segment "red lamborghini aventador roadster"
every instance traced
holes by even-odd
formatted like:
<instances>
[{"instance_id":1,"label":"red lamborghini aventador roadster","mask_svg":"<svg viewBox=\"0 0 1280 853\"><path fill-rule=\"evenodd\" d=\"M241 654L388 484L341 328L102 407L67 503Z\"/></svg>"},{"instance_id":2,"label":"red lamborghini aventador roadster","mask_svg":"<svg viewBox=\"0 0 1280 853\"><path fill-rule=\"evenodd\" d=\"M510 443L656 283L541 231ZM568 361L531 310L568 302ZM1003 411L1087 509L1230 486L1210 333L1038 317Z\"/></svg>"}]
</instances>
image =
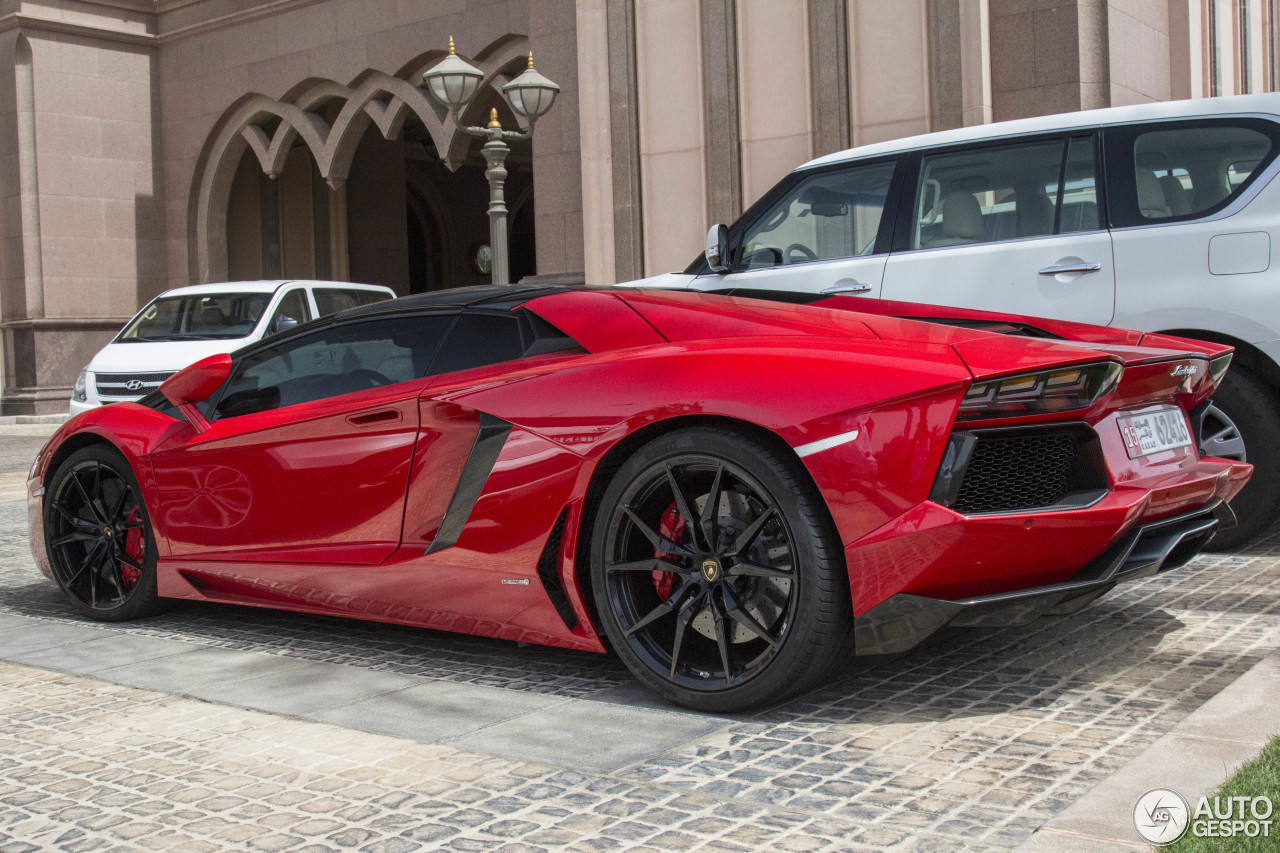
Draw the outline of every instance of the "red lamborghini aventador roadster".
<instances>
[{"instance_id":1,"label":"red lamborghini aventador roadster","mask_svg":"<svg viewBox=\"0 0 1280 853\"><path fill-rule=\"evenodd\" d=\"M808 306L715 295L635 290L487 287L433 293L357 308L288 330L229 356L213 356L170 377L151 397L81 413L53 436L36 461L29 484L31 541L38 564L83 614L107 621L145 616L171 598L230 602L423 626L596 651L611 647L645 685L697 710L728 711L772 703L816 686L857 654L897 655L946 627L1013 625L1081 607L1117 583L1175 567L1189 560L1231 515L1225 503L1246 483L1251 466L1199 455L1198 418L1230 361L1229 347L1049 321L839 298Z\"/></svg>"}]
</instances>

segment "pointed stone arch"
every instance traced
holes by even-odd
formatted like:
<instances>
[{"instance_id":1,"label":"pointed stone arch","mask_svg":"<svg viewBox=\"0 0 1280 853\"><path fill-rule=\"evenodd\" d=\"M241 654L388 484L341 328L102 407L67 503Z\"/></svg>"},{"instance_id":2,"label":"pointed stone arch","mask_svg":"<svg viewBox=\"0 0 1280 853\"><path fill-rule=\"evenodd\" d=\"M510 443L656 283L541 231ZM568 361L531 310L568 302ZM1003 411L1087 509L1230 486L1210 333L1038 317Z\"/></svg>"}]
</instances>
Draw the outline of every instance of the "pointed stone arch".
<instances>
[{"instance_id":1,"label":"pointed stone arch","mask_svg":"<svg viewBox=\"0 0 1280 853\"><path fill-rule=\"evenodd\" d=\"M237 99L216 122L197 160L188 206L189 273L193 281L225 281L228 275L227 208L235 171L246 149L251 150L265 173L273 178L281 173L290 150L300 140L307 146L323 179L336 190L347 180L354 155L371 121L388 141L398 137L411 114L423 124L447 168L455 172L464 162L473 138L459 131L448 118L447 111L416 85L423 73L445 56L442 50L432 50L417 56L393 75L373 69L363 71L345 85L326 78L309 78L298 83L279 99L252 92ZM484 75L481 90L461 118L468 123L477 125L490 105L504 105L500 88L522 67L530 46L526 35L508 34L494 41L470 60Z\"/></svg>"}]
</instances>

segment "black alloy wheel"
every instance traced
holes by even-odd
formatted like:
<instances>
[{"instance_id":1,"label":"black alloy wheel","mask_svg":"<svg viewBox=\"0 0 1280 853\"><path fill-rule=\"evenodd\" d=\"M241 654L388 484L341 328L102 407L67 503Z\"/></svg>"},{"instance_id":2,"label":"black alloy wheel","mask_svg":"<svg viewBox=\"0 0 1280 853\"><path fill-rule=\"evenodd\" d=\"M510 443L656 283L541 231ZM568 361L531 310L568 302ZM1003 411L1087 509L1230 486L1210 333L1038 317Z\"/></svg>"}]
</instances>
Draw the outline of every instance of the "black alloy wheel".
<instances>
[{"instance_id":1,"label":"black alloy wheel","mask_svg":"<svg viewBox=\"0 0 1280 853\"><path fill-rule=\"evenodd\" d=\"M1200 426L1200 449L1202 454L1248 462L1254 465L1253 477L1230 504L1237 517L1237 527L1217 532L1206 550L1221 551L1239 546L1261 533L1280 519L1280 403L1273 389L1244 368L1232 367L1202 415Z\"/></svg>"},{"instance_id":2,"label":"black alloy wheel","mask_svg":"<svg viewBox=\"0 0 1280 853\"><path fill-rule=\"evenodd\" d=\"M610 643L639 679L668 699L701 710L721 712L739 710L781 700L809 688L828 674L834 660L849 643L850 606L841 547L822 499L800 465L769 444L722 429L702 427L667 434L646 445L617 472L600 505L593 544L593 590Z\"/></svg>"},{"instance_id":3,"label":"black alloy wheel","mask_svg":"<svg viewBox=\"0 0 1280 853\"><path fill-rule=\"evenodd\" d=\"M136 480L126 460L114 449L95 444L71 454L47 480L44 512L46 549L55 579L66 595L82 614L99 621L121 621L151 614L160 610L156 590L156 550L149 517Z\"/></svg>"}]
</instances>

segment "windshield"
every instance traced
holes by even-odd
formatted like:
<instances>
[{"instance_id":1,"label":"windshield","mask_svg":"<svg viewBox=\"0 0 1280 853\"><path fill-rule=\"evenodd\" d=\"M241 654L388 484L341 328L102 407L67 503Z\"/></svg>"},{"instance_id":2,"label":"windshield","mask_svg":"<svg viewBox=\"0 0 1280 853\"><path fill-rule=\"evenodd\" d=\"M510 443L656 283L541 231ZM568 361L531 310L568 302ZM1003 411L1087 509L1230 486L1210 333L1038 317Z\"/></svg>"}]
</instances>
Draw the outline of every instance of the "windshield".
<instances>
[{"instance_id":1,"label":"windshield","mask_svg":"<svg viewBox=\"0 0 1280 853\"><path fill-rule=\"evenodd\" d=\"M129 323L116 339L116 342L138 342L194 340L233 339L246 337L251 333L262 315L271 297L271 293L228 293L218 294L161 297L152 302Z\"/></svg>"}]
</instances>

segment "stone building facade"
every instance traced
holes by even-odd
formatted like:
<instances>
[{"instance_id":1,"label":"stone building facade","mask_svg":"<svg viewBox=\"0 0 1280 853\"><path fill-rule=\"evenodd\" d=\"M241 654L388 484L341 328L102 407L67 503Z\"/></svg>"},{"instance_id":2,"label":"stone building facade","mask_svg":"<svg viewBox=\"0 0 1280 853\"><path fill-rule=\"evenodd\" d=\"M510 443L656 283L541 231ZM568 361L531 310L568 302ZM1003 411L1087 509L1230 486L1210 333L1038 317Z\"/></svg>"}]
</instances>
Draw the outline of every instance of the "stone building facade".
<instances>
[{"instance_id":1,"label":"stone building facade","mask_svg":"<svg viewBox=\"0 0 1280 853\"><path fill-rule=\"evenodd\" d=\"M78 370L142 304L167 288L195 282L263 278L329 278L385 283L402 293L483 282L471 256L488 239L484 172L477 141L458 132L419 86L422 72L443 58L451 35L463 55L485 73L484 88L463 119L478 125L493 106L507 128L517 124L498 91L534 55L538 69L563 88L530 142L513 145L508 185L514 277L607 283L683 267L697 254L710 223L730 220L799 162L853 145L967 124L1119 104L1274 89L1277 0L157 0L0 0L0 413L62 412Z\"/></svg>"}]
</instances>

